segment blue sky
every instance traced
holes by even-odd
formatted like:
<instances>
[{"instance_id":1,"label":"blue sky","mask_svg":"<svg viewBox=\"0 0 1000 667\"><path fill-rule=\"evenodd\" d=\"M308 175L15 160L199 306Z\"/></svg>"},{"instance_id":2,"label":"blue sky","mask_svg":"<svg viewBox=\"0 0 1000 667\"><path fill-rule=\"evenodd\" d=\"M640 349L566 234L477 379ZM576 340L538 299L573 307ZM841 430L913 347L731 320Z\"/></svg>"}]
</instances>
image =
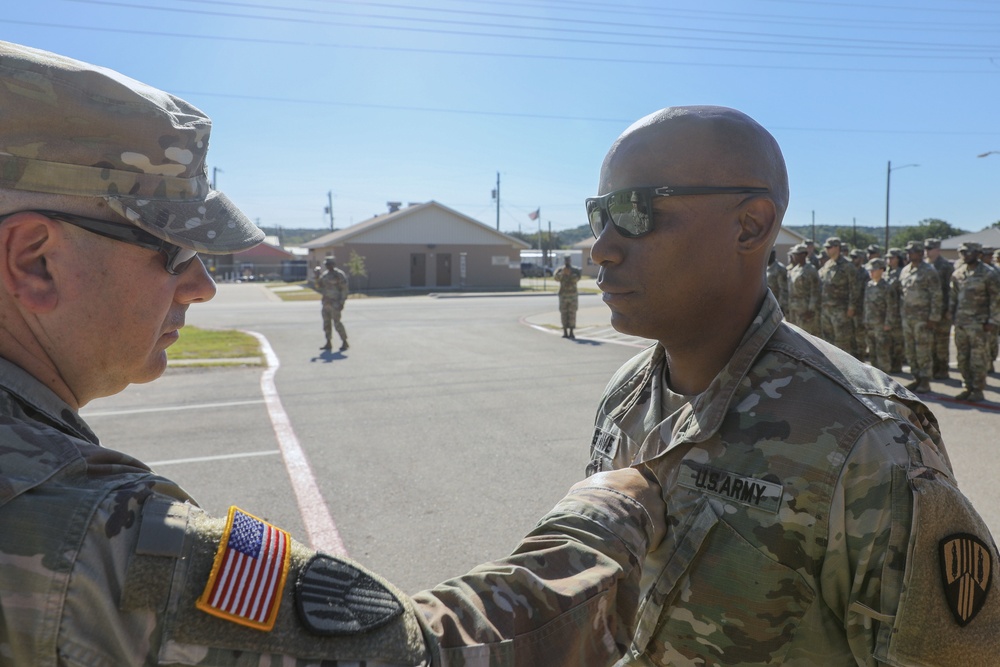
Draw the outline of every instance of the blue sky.
<instances>
[{"instance_id":1,"label":"blue sky","mask_svg":"<svg viewBox=\"0 0 1000 667\"><path fill-rule=\"evenodd\" d=\"M583 198L596 193L599 166L610 143L634 120L666 105L716 104L741 108L774 133L783 149L790 173L791 201L785 224L885 225L887 162L892 165L890 224L903 225L934 217L973 232L1000 220L1000 5L994 0L876 0L872 2L792 0L703 0L699 3L645 0L604 3L582 0L343 1L333 0L34 0L6 4L0 20L0 38L103 65L179 95L205 110L215 121L209 158L220 188L263 226L328 228L327 193L332 191L335 224L340 229L386 211L386 201L421 202L432 199L495 227L497 207L491 195L500 174L500 229L536 230L528 214L540 207L543 228L567 229L584 223Z\"/></svg>"}]
</instances>

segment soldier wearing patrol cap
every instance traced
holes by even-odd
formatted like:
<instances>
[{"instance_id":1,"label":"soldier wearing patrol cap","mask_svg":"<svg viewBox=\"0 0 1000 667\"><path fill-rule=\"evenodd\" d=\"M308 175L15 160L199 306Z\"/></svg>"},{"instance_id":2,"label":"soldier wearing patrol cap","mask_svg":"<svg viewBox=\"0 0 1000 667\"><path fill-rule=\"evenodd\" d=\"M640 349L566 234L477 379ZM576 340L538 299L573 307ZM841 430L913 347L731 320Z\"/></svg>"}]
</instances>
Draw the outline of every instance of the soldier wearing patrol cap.
<instances>
[{"instance_id":1,"label":"soldier wearing patrol cap","mask_svg":"<svg viewBox=\"0 0 1000 667\"><path fill-rule=\"evenodd\" d=\"M767 281L769 288L778 300L778 302L784 312L789 311L789 292L787 267L776 259L776 250L772 248L768 261L768 265L766 271Z\"/></svg>"},{"instance_id":2,"label":"soldier wearing patrol cap","mask_svg":"<svg viewBox=\"0 0 1000 667\"><path fill-rule=\"evenodd\" d=\"M981 245L974 242L965 242L958 248L964 262L952 273L950 284L950 316L954 324L958 366L963 379L964 389L956 398L973 402L982 401L988 373L992 360L989 356L990 339L995 338L1000 322L1000 273L987 269L980 260Z\"/></svg>"},{"instance_id":3,"label":"soldier wearing patrol cap","mask_svg":"<svg viewBox=\"0 0 1000 667\"><path fill-rule=\"evenodd\" d=\"M852 321L854 332L854 344L851 352L858 358L863 360L867 358L867 341L864 321L864 311L865 289L870 277L865 266L867 255L866 251L859 248L855 248L849 252L850 259L856 268L855 279L857 283L857 300L855 304L855 315Z\"/></svg>"},{"instance_id":4,"label":"soldier wearing patrol cap","mask_svg":"<svg viewBox=\"0 0 1000 667\"><path fill-rule=\"evenodd\" d=\"M900 273L901 307L905 351L914 379L907 387L917 393L926 393L931 390L930 383L933 373L933 359L932 352L934 331L941 317L942 292L939 277L935 269L923 261L924 247L920 241L909 241L905 248L909 261Z\"/></svg>"},{"instance_id":5,"label":"soldier wearing patrol cap","mask_svg":"<svg viewBox=\"0 0 1000 667\"><path fill-rule=\"evenodd\" d=\"M894 311L899 312L895 291L883 277L886 266L882 258L874 258L867 262L866 269L871 279L865 284L863 318L866 344L870 357L870 363L883 372L889 372L891 365L890 333L895 325Z\"/></svg>"},{"instance_id":6,"label":"soldier wearing patrol cap","mask_svg":"<svg viewBox=\"0 0 1000 667\"><path fill-rule=\"evenodd\" d=\"M332 331L336 330L341 340L340 352L345 351L349 348L346 329L342 323L342 312L348 296L348 280L346 274L336 266L336 261L334 255L327 255L324 259L325 270L315 267L315 286L322 296L321 312L325 337L325 343L320 349L327 351L332 350Z\"/></svg>"},{"instance_id":7,"label":"soldier wearing patrol cap","mask_svg":"<svg viewBox=\"0 0 1000 667\"><path fill-rule=\"evenodd\" d=\"M849 353L854 349L853 332L853 325L860 288L857 279L856 267L841 254L842 244L840 237L829 237L823 245L830 259L819 270L821 286L821 330L823 338Z\"/></svg>"},{"instance_id":8,"label":"soldier wearing patrol cap","mask_svg":"<svg viewBox=\"0 0 1000 667\"><path fill-rule=\"evenodd\" d=\"M881 247L877 244L870 244L866 250L868 259L881 258L882 254L881 251Z\"/></svg>"},{"instance_id":9,"label":"soldier wearing patrol cap","mask_svg":"<svg viewBox=\"0 0 1000 667\"><path fill-rule=\"evenodd\" d=\"M893 315L893 325L890 335L890 354L891 362L890 373L901 373L906 360L900 307L901 295L901 287L899 279L902 269L906 263L906 254L902 248L892 247L887 250L887 271L884 277L895 294L895 300L896 306Z\"/></svg>"},{"instance_id":10,"label":"soldier wearing patrol cap","mask_svg":"<svg viewBox=\"0 0 1000 667\"><path fill-rule=\"evenodd\" d=\"M1000 250L996 250L989 246L983 246L980 261L986 268L994 270L1000 270L1000 261L997 260L1000 258ZM990 372L994 372L994 363L1000 351L1000 339L996 336L990 336L990 357L991 361Z\"/></svg>"},{"instance_id":11,"label":"soldier wearing patrol cap","mask_svg":"<svg viewBox=\"0 0 1000 667\"><path fill-rule=\"evenodd\" d=\"M790 254L792 263L788 271L789 310L787 318L789 322L793 323L814 335L819 335L820 282L817 269L808 260L808 248L803 242L792 247Z\"/></svg>"},{"instance_id":12,"label":"soldier wearing patrol cap","mask_svg":"<svg viewBox=\"0 0 1000 667\"><path fill-rule=\"evenodd\" d=\"M924 245L927 263L934 267L938 273L942 288L943 295L942 302L942 316L934 331L933 362L933 378L938 379L945 379L949 377L951 333L952 324L950 315L949 298L951 278L955 266L940 254L941 240L936 238L929 238L924 240Z\"/></svg>"},{"instance_id":13,"label":"soldier wearing patrol cap","mask_svg":"<svg viewBox=\"0 0 1000 667\"><path fill-rule=\"evenodd\" d=\"M264 235L226 197L209 186L205 165L211 121L185 101L106 69L26 47L0 42L0 388L0 661L5 665L366 665L370 667L441 664L550 665L608 664L618 657L632 634L643 558L663 535L665 515L657 483L634 471L583 481L542 520L512 555L411 598L354 562L311 550L275 526L234 507L223 520L209 516L176 484L130 456L104 448L78 411L91 400L158 377L166 366L165 349L176 340L188 306L211 299L216 289L197 253L234 253L259 243Z\"/></svg>"}]
</instances>

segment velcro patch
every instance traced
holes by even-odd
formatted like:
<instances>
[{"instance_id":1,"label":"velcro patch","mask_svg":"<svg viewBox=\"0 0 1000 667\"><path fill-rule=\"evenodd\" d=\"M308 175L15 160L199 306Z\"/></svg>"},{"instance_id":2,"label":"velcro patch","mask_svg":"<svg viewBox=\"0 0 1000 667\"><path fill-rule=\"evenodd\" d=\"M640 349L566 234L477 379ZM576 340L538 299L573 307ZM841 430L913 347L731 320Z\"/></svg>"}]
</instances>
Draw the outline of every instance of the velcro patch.
<instances>
[{"instance_id":1,"label":"velcro patch","mask_svg":"<svg viewBox=\"0 0 1000 667\"><path fill-rule=\"evenodd\" d=\"M291 542L288 533L232 506L229 511L226 527L219 545L208 582L196 606L204 612L257 630L270 631L276 620L290 561Z\"/></svg>"},{"instance_id":2,"label":"velcro patch","mask_svg":"<svg viewBox=\"0 0 1000 667\"><path fill-rule=\"evenodd\" d=\"M711 494L730 502L735 502L756 509L777 513L780 507L783 494L783 485L778 481L772 481L748 476L683 460L679 470L677 484L699 492Z\"/></svg>"},{"instance_id":3,"label":"velcro patch","mask_svg":"<svg viewBox=\"0 0 1000 667\"><path fill-rule=\"evenodd\" d=\"M608 459L613 459L617 451L621 437L621 433L608 431L600 427L595 427L594 433L592 439L592 452L598 453Z\"/></svg>"},{"instance_id":4,"label":"velcro patch","mask_svg":"<svg viewBox=\"0 0 1000 667\"><path fill-rule=\"evenodd\" d=\"M381 627L402 614L404 609L402 603L378 581L349 563L323 554L316 554L300 572L296 585L297 611L304 626L313 633L326 636L334 636L358 634Z\"/></svg>"},{"instance_id":5,"label":"velcro patch","mask_svg":"<svg viewBox=\"0 0 1000 667\"><path fill-rule=\"evenodd\" d=\"M964 627L974 618L983 607L992 582L992 551L988 545L976 535L965 533L957 533L944 538L939 542L940 566L948 606L959 625Z\"/></svg>"}]
</instances>

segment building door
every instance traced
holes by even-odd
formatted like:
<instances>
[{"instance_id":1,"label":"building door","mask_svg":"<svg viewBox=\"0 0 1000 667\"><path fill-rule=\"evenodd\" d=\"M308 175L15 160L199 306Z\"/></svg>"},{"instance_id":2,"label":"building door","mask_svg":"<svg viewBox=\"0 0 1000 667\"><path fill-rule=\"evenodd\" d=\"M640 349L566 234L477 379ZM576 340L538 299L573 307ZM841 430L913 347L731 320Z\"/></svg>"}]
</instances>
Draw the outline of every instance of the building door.
<instances>
[{"instance_id":1,"label":"building door","mask_svg":"<svg viewBox=\"0 0 1000 667\"><path fill-rule=\"evenodd\" d=\"M410 280L410 285L414 287L422 287L426 285L426 253L411 253Z\"/></svg>"},{"instance_id":2,"label":"building door","mask_svg":"<svg viewBox=\"0 0 1000 667\"><path fill-rule=\"evenodd\" d=\"M439 253L437 256L436 286L451 286L451 254Z\"/></svg>"}]
</instances>

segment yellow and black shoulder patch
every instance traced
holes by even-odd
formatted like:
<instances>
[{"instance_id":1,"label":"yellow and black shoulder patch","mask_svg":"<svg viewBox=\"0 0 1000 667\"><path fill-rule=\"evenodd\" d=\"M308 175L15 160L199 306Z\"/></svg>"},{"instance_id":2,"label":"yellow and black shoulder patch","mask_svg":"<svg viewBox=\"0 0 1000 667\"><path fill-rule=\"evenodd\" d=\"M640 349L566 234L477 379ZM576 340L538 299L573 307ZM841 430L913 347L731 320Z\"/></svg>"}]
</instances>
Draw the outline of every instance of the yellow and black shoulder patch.
<instances>
[{"instance_id":1,"label":"yellow and black shoulder patch","mask_svg":"<svg viewBox=\"0 0 1000 667\"><path fill-rule=\"evenodd\" d=\"M963 627L972 621L982 608L985 602L991 586L994 565L992 548L977 536L967 533L956 533L943 538L939 543L941 573L947 603L958 624Z\"/></svg>"}]
</instances>

